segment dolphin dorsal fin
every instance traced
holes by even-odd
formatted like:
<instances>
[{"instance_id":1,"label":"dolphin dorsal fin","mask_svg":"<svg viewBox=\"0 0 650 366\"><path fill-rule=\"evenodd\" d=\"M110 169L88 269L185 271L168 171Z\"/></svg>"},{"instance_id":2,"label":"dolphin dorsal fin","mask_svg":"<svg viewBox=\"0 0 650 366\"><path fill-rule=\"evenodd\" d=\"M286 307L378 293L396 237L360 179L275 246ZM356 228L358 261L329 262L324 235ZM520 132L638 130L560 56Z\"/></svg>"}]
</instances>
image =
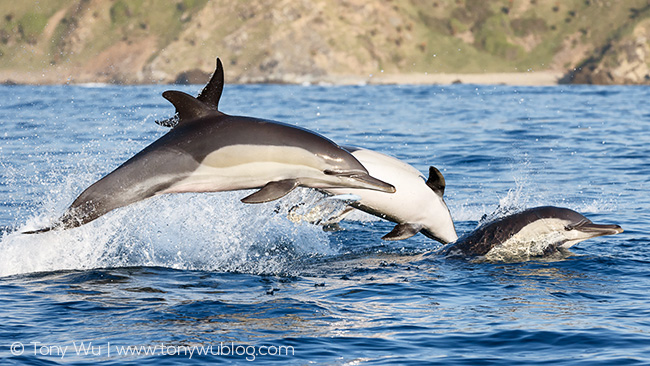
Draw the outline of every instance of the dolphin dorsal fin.
<instances>
[{"instance_id":1,"label":"dolphin dorsal fin","mask_svg":"<svg viewBox=\"0 0 650 366\"><path fill-rule=\"evenodd\" d=\"M221 60L217 57L216 64L216 68L211 78L204 88L201 91L197 97L198 100L204 103L209 106L215 110L218 110L218 106L223 89L224 85L224 75L223 66Z\"/></svg>"},{"instance_id":2,"label":"dolphin dorsal fin","mask_svg":"<svg viewBox=\"0 0 650 366\"><path fill-rule=\"evenodd\" d=\"M440 196L443 196L446 184L444 177L440 171L436 168L430 165L429 170L429 177L426 182L426 185L430 187L434 192Z\"/></svg>"},{"instance_id":3,"label":"dolphin dorsal fin","mask_svg":"<svg viewBox=\"0 0 650 366\"><path fill-rule=\"evenodd\" d=\"M197 97L196 100L203 103L204 107L210 110L223 114L218 111L218 105L223 91L224 83L224 75L223 66L221 60L217 58L215 71L206 85L201 91ZM161 120L156 120L155 123L164 127L169 127L173 128L182 122L177 108L177 112L173 117ZM163 96L169 100L176 106L176 103L165 96L163 92Z\"/></svg>"},{"instance_id":4,"label":"dolphin dorsal fin","mask_svg":"<svg viewBox=\"0 0 650 366\"><path fill-rule=\"evenodd\" d=\"M216 112L215 110L214 110L204 103L190 95L180 91L169 90L162 93L163 97L172 103L176 109L176 113L179 121L176 127Z\"/></svg>"}]
</instances>

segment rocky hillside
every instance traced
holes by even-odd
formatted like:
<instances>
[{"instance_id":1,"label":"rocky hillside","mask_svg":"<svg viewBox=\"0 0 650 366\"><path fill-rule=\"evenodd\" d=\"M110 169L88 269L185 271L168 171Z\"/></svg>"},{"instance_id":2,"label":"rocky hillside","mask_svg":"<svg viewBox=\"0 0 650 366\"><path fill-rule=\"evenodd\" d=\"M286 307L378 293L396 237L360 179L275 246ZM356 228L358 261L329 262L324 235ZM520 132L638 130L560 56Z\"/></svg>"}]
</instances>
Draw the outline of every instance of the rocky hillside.
<instances>
[{"instance_id":1,"label":"rocky hillside","mask_svg":"<svg viewBox=\"0 0 650 366\"><path fill-rule=\"evenodd\" d=\"M41 0L37 1L5 1L0 4L0 80L31 83L97 82L134 83L204 82L213 68L216 55L224 60L228 82L297 82L338 81L375 74L410 75L440 73L463 73L557 71L565 73L564 82L650 84L650 0L391 0L370 2L361 0Z\"/></svg>"}]
</instances>

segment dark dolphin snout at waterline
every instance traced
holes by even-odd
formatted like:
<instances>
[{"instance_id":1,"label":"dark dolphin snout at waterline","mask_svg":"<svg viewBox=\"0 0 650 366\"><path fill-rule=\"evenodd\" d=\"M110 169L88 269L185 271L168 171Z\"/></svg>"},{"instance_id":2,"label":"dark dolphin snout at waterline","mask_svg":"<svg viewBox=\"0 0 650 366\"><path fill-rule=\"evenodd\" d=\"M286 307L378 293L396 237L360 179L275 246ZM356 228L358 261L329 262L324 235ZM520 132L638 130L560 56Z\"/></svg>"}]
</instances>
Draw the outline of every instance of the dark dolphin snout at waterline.
<instances>
[{"instance_id":1,"label":"dark dolphin snout at waterline","mask_svg":"<svg viewBox=\"0 0 650 366\"><path fill-rule=\"evenodd\" d=\"M226 115L213 106L189 95L178 91L167 91L162 95L176 107L174 128L88 188L75 200L58 221L46 228L23 232L36 233L57 229L69 229L83 225L115 209L161 194L191 192L216 192L259 188L259 190L241 200L246 203L258 203L271 201L282 197L299 186L315 188L351 187L391 192L396 191L393 186L369 175L365 167L348 152L327 138L308 130L278 122L250 117Z\"/></svg>"},{"instance_id":2,"label":"dark dolphin snout at waterline","mask_svg":"<svg viewBox=\"0 0 650 366\"><path fill-rule=\"evenodd\" d=\"M519 255L534 256L543 256L561 248L567 249L579 242L601 236L618 234L624 231L619 225L594 223L578 212L565 208L549 206L528 209L524 211L503 217L482 226L453 243L442 248L438 253L449 256L487 256L491 255L515 257Z\"/></svg>"}]
</instances>

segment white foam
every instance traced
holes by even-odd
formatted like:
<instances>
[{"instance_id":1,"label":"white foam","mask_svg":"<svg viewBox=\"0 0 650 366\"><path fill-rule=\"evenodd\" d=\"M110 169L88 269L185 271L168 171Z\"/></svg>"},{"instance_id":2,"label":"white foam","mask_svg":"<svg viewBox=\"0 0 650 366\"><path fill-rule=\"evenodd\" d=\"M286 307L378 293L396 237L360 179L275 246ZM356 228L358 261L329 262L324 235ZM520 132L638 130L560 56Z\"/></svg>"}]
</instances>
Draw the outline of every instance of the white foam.
<instances>
[{"instance_id":1,"label":"white foam","mask_svg":"<svg viewBox=\"0 0 650 366\"><path fill-rule=\"evenodd\" d=\"M87 82L89 83L84 83L74 84L77 86L87 88L105 88L109 86L110 84L105 83L93 82Z\"/></svg>"},{"instance_id":2,"label":"white foam","mask_svg":"<svg viewBox=\"0 0 650 366\"><path fill-rule=\"evenodd\" d=\"M318 226L305 223L293 223L287 219L287 209L310 197L314 191L298 189L279 202L256 205L246 205L238 201L247 194L243 192L226 192L210 194L185 194L160 196L112 212L84 226L69 230L30 235L15 233L5 234L0 241L0 276L43 271L134 266L157 266L180 269L218 271L231 271L274 274L291 272L299 259L319 255L331 255L337 252L329 243L328 235ZM40 214L31 218L25 227L36 228L36 221L53 220L57 215L43 219L49 214Z\"/></svg>"},{"instance_id":3,"label":"white foam","mask_svg":"<svg viewBox=\"0 0 650 366\"><path fill-rule=\"evenodd\" d=\"M521 167L513 168L512 176L514 181L514 187L510 188L504 195L494 194L483 198L471 197L462 202L448 200L454 222L469 221L478 221L478 226L485 224L501 217L522 211L526 209L541 206L553 206L569 208L584 214L615 211L618 207L616 196L599 198L586 201L577 201L566 197L571 192L559 192L547 189L537 184L534 178L535 174L529 171L529 163L522 163Z\"/></svg>"}]
</instances>

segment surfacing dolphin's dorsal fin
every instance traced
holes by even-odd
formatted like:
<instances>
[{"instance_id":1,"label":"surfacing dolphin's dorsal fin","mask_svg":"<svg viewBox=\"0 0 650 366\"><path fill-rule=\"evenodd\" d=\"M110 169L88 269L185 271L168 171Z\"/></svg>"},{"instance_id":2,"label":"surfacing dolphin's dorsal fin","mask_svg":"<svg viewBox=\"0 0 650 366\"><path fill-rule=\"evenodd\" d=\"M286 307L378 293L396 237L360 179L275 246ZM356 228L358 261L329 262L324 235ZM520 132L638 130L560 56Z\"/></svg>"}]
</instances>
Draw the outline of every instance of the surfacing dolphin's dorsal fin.
<instances>
[{"instance_id":1,"label":"surfacing dolphin's dorsal fin","mask_svg":"<svg viewBox=\"0 0 650 366\"><path fill-rule=\"evenodd\" d=\"M196 98L210 108L218 112L218 106L224 85L224 74L222 62L217 57L216 64L216 68L209 81ZM175 127L179 122L179 117L177 113L173 117L155 121L155 123L164 127Z\"/></svg>"},{"instance_id":2,"label":"surfacing dolphin's dorsal fin","mask_svg":"<svg viewBox=\"0 0 650 366\"><path fill-rule=\"evenodd\" d=\"M216 112L204 103L190 95L179 91L170 90L163 93L163 97L172 103L176 109L176 111L179 120L177 126L184 124Z\"/></svg>"},{"instance_id":3,"label":"surfacing dolphin's dorsal fin","mask_svg":"<svg viewBox=\"0 0 650 366\"><path fill-rule=\"evenodd\" d=\"M446 184L444 177L440 171L436 168L430 165L429 170L429 177L426 182L426 185L430 187L434 192L440 196L443 196Z\"/></svg>"},{"instance_id":4,"label":"surfacing dolphin's dorsal fin","mask_svg":"<svg viewBox=\"0 0 650 366\"><path fill-rule=\"evenodd\" d=\"M206 104L215 110L218 110L218 106L223 89L224 85L224 72L222 63L218 57L216 63L216 68L211 78L204 88L201 91L197 97L197 99Z\"/></svg>"}]
</instances>

